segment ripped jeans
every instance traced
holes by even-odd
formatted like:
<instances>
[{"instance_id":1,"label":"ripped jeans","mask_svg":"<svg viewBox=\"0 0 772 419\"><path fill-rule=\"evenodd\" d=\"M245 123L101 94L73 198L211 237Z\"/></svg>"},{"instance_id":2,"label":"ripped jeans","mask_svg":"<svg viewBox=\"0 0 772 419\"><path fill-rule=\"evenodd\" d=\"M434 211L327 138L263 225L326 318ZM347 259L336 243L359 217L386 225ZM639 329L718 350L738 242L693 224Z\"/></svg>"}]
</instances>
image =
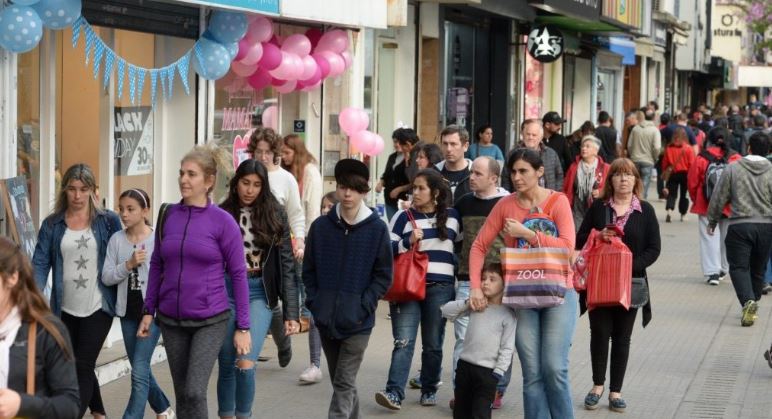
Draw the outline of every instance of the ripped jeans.
<instances>
[{"instance_id":1,"label":"ripped jeans","mask_svg":"<svg viewBox=\"0 0 772 419\"><path fill-rule=\"evenodd\" d=\"M230 318L226 335L218 357L219 370L217 383L218 415L227 417L250 418L255 394L255 371L256 363L271 323L272 311L269 307L262 279L258 277L248 277L249 295L250 329L252 344L252 350L248 355L237 356L233 342L235 330L235 314ZM239 365L240 361L248 365Z\"/></svg>"},{"instance_id":2,"label":"ripped jeans","mask_svg":"<svg viewBox=\"0 0 772 419\"><path fill-rule=\"evenodd\" d=\"M446 320L442 317L441 306L454 299L455 292L453 282L433 283L429 282L426 288L426 296L424 300L390 304L391 323L394 342L386 390L396 394L402 401L405 397L405 389L413 356L419 323L421 327L421 338L422 342L420 379L422 386L421 394L436 393L440 378L443 354L443 344Z\"/></svg>"}]
</instances>

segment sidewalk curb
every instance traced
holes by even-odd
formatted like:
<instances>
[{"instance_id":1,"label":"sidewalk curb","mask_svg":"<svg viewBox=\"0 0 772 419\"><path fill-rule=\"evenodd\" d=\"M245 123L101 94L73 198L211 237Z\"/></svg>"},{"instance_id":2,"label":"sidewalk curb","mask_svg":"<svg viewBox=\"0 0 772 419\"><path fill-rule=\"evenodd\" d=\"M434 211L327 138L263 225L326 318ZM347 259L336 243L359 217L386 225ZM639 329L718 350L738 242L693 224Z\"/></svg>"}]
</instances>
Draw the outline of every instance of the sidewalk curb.
<instances>
[{"instance_id":1,"label":"sidewalk curb","mask_svg":"<svg viewBox=\"0 0 772 419\"><path fill-rule=\"evenodd\" d=\"M101 387L102 386L126 376L130 376L131 372L131 367L127 354L122 357L98 366L95 369L96 376ZM165 361L167 357L164 346L160 343L155 349L151 361L151 366Z\"/></svg>"}]
</instances>

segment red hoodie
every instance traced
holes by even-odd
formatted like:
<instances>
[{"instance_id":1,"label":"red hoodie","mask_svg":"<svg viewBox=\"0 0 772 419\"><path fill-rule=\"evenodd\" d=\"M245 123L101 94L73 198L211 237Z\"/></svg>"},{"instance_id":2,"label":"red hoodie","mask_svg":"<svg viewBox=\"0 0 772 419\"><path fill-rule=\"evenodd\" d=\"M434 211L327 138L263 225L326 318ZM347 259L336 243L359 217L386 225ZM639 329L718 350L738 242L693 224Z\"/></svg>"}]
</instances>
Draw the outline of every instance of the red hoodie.
<instances>
[{"instance_id":1,"label":"red hoodie","mask_svg":"<svg viewBox=\"0 0 772 419\"><path fill-rule=\"evenodd\" d=\"M689 194L693 204L690 212L699 215L707 215L709 202L706 198L703 191L703 187L705 180L705 175L709 163L707 159L698 155L695 159L688 172L687 179ZM724 154L721 148L712 145L705 150L717 158L723 158ZM738 160L742 157L738 152L727 158L730 163ZM724 215L729 216L731 212L730 206L728 203L723 210Z\"/></svg>"},{"instance_id":2,"label":"red hoodie","mask_svg":"<svg viewBox=\"0 0 772 419\"><path fill-rule=\"evenodd\" d=\"M695 158L693 148L687 144L683 143L677 144L671 143L666 147L661 166L664 170L670 166L673 166L673 173L681 173L688 172Z\"/></svg>"}]
</instances>

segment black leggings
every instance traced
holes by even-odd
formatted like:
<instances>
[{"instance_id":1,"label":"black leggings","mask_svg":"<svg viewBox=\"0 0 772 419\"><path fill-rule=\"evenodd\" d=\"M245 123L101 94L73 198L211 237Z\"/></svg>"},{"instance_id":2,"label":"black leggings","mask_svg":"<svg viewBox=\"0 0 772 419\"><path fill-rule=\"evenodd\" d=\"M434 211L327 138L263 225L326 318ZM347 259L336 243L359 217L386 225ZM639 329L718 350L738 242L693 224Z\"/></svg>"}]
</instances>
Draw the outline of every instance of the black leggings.
<instances>
[{"instance_id":1,"label":"black leggings","mask_svg":"<svg viewBox=\"0 0 772 419\"><path fill-rule=\"evenodd\" d=\"M678 202L678 209L680 214L684 215L687 213L689 205L687 185L687 172L673 172L667 182L667 188L669 191L666 204L666 210L671 210L675 209L675 203L678 193L680 193L680 198Z\"/></svg>"},{"instance_id":2,"label":"black leggings","mask_svg":"<svg viewBox=\"0 0 772 419\"><path fill-rule=\"evenodd\" d=\"M630 340L637 312L637 308L630 308L629 312L620 306L612 307L599 307L589 311L589 320L591 331L591 340L590 344L593 379L594 384L598 386L604 385L609 352L609 339L611 343L610 392L621 392L629 355Z\"/></svg>"},{"instance_id":3,"label":"black leggings","mask_svg":"<svg viewBox=\"0 0 772 419\"><path fill-rule=\"evenodd\" d=\"M61 318L69 332L76 361L76 369L80 395L80 413L78 417L82 417L85 413L86 409L90 408L91 412L105 414L99 386L95 373L95 365L97 358L112 325L113 319L101 310L94 313L87 317L78 317L62 312Z\"/></svg>"}]
</instances>

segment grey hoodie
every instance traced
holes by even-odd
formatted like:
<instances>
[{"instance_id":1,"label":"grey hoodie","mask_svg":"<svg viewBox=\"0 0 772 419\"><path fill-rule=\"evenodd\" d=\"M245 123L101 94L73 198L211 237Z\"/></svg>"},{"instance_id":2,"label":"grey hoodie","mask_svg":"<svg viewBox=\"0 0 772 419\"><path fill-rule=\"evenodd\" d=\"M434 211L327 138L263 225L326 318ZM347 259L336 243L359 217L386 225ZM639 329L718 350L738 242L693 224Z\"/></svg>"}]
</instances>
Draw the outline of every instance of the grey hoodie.
<instances>
[{"instance_id":1,"label":"grey hoodie","mask_svg":"<svg viewBox=\"0 0 772 419\"><path fill-rule=\"evenodd\" d=\"M720 218L722 209L726 203L731 203L731 213L728 224L747 223L772 223L772 164L765 157L749 155L728 166L721 175L716 189L711 198L708 210L709 226L715 226Z\"/></svg>"}]
</instances>

